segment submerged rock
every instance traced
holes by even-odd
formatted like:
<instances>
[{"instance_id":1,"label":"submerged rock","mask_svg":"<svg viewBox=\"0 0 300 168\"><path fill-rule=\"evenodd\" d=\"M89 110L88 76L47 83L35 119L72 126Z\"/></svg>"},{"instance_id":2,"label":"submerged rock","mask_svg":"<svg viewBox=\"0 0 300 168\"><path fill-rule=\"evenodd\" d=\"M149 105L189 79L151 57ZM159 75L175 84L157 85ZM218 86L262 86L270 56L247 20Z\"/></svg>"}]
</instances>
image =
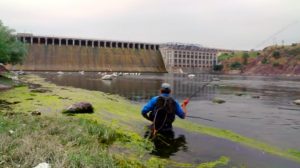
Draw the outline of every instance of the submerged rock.
<instances>
[{"instance_id":1,"label":"submerged rock","mask_svg":"<svg viewBox=\"0 0 300 168\"><path fill-rule=\"evenodd\" d=\"M296 100L293 102L293 103L297 105L300 105L300 99Z\"/></svg>"},{"instance_id":2,"label":"submerged rock","mask_svg":"<svg viewBox=\"0 0 300 168\"><path fill-rule=\"evenodd\" d=\"M3 90L7 90L13 88L10 86L0 84L0 91Z\"/></svg>"},{"instance_id":3,"label":"submerged rock","mask_svg":"<svg viewBox=\"0 0 300 168\"><path fill-rule=\"evenodd\" d=\"M253 95L252 98L259 99L261 97L257 95Z\"/></svg>"},{"instance_id":4,"label":"submerged rock","mask_svg":"<svg viewBox=\"0 0 300 168\"><path fill-rule=\"evenodd\" d=\"M29 83L28 86L29 89L36 89L42 87L40 86L42 85L38 84Z\"/></svg>"},{"instance_id":5,"label":"submerged rock","mask_svg":"<svg viewBox=\"0 0 300 168\"><path fill-rule=\"evenodd\" d=\"M220 81L220 79L218 78L212 78L212 81Z\"/></svg>"},{"instance_id":6,"label":"submerged rock","mask_svg":"<svg viewBox=\"0 0 300 168\"><path fill-rule=\"evenodd\" d=\"M214 103L221 104L227 102L225 100L217 98L215 98L211 101Z\"/></svg>"},{"instance_id":7,"label":"submerged rock","mask_svg":"<svg viewBox=\"0 0 300 168\"><path fill-rule=\"evenodd\" d=\"M38 89L33 89L29 92L38 93L43 93L50 92L52 91L47 89L41 88L36 88Z\"/></svg>"},{"instance_id":8,"label":"submerged rock","mask_svg":"<svg viewBox=\"0 0 300 168\"><path fill-rule=\"evenodd\" d=\"M241 96L245 94L242 93L235 93L236 96Z\"/></svg>"},{"instance_id":9,"label":"submerged rock","mask_svg":"<svg viewBox=\"0 0 300 168\"><path fill-rule=\"evenodd\" d=\"M70 106L62 112L65 113L69 113L73 114L78 113L91 113L95 112L93 110L92 104L87 102L78 102L80 103L76 103Z\"/></svg>"}]
</instances>

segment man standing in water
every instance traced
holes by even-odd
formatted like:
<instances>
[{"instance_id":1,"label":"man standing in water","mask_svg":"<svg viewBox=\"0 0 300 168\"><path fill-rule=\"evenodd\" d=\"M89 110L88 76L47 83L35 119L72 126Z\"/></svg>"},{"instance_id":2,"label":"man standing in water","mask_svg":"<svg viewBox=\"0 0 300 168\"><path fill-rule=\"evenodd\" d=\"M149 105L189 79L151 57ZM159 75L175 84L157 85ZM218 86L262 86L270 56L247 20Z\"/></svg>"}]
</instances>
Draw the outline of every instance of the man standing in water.
<instances>
[{"instance_id":1,"label":"man standing in water","mask_svg":"<svg viewBox=\"0 0 300 168\"><path fill-rule=\"evenodd\" d=\"M142 112L142 116L154 123L151 125L153 133L155 134L156 132L163 131L167 131L172 130L172 123L173 123L175 119L175 115L183 119L185 118L187 113L186 106L190 100L186 99L184 100L181 106L180 107L179 103L170 96L171 90L170 84L166 83L162 83L160 91L162 95L154 97L143 107ZM149 111L151 113L148 115Z\"/></svg>"}]
</instances>

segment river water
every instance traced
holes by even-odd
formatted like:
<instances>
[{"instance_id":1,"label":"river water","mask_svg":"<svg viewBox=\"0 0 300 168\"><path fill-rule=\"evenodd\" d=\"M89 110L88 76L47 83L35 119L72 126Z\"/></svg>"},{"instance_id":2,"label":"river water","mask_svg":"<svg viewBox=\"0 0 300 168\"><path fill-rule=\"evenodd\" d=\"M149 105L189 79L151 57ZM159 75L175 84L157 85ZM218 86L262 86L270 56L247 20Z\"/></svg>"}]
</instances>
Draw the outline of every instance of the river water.
<instances>
[{"instance_id":1,"label":"river water","mask_svg":"<svg viewBox=\"0 0 300 168\"><path fill-rule=\"evenodd\" d=\"M230 130L248 137L253 138L283 149L291 149L300 150L300 107L291 103L296 99L300 99L300 78L284 77L231 76L223 75L201 74L197 74L195 78L189 79L185 74L145 74L138 76L132 75L120 76L111 81L100 80L100 76L95 73L85 73L85 75L81 75L75 72L71 73L66 72L63 76L55 73L41 73L40 75L53 83L64 86L70 86L120 95L135 103L142 105L146 103L150 98L159 94L159 89L162 82L167 82L171 84L173 97L180 102L189 96L194 95L191 100L188 106L189 118L190 121ZM172 149L169 153L162 151L156 154L162 157L170 157L176 160L186 161L187 160L196 163L213 159L223 155L234 158L232 164L237 165L245 165L249 167L300 167L300 164L264 154L259 151L247 148L229 141L202 135L190 134L176 128L174 137L176 144L179 144L177 150ZM214 98L220 98L226 101L226 103L220 104L215 104L210 101Z\"/></svg>"}]
</instances>

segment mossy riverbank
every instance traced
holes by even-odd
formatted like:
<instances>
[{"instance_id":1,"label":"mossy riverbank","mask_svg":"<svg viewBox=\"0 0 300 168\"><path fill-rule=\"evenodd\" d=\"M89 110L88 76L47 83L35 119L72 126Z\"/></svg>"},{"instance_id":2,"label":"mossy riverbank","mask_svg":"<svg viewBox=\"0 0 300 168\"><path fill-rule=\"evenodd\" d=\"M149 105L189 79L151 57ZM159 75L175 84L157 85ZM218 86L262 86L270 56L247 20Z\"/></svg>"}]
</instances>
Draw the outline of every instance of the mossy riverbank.
<instances>
[{"instance_id":1,"label":"mossy riverbank","mask_svg":"<svg viewBox=\"0 0 300 168\"><path fill-rule=\"evenodd\" d=\"M20 79L26 84L1 93L0 104L0 167L32 167L42 162L46 162L50 163L52 167L171 167L196 167L198 166L213 167L226 164L228 158L215 161L198 165L187 163L180 163L155 157L149 154L153 148L153 144L139 135L144 131L143 126L147 124L140 116L140 107L129 103L125 99L115 95L110 95L99 92L90 91L68 87L61 87L45 82L43 79L36 76L25 76ZM61 112L70 105L81 101L87 101L93 104L95 112L91 114L77 114L73 116L63 115ZM41 116L32 115L31 112L40 112Z\"/></svg>"},{"instance_id":2,"label":"mossy riverbank","mask_svg":"<svg viewBox=\"0 0 300 168\"><path fill-rule=\"evenodd\" d=\"M100 164L106 164L106 167L163 167L167 166L176 167L196 167L201 165L178 163L168 160L159 159L148 154L153 148L152 144L140 136L144 131L143 127L149 123L141 118L140 113L140 106L131 104L123 98L115 95L109 95L104 93L68 87L62 87L46 82L41 78L36 76L24 76L21 80L28 84L27 86L17 87L13 89L0 93L2 102L1 107L1 128L0 132L1 136L0 140L9 143L1 146L12 146L8 150L28 149L33 151L24 155L21 150L19 155L13 155L17 152L12 152L4 158L0 158L0 165L23 164L29 167L43 161L48 161L56 167L96 167ZM273 154L283 157L292 159L300 162L300 158L297 151L284 151L280 149L226 130L204 126L186 121L176 120L175 126L188 131L209 135L226 139ZM63 115L61 111L75 102L87 101L93 104L95 113L89 114L77 114L71 117ZM43 153L43 151L38 152L37 150L46 149L48 144L59 147L58 151L47 152L36 159L36 153ZM206 167L214 167L224 161L228 162L228 159L221 158L221 159L210 164L206 163ZM30 113L36 111L41 112L42 116L31 116ZM32 142L44 142L40 145L33 143L20 143L25 141ZM60 156L48 156L46 153L58 154ZM103 162L97 161L100 157L104 158ZM11 136L15 136L15 142L11 140ZM3 148L0 152L7 153ZM57 159L63 157L63 161ZM5 102L10 105L4 106ZM24 156L31 157L29 160ZM73 131L78 129L78 133ZM31 147L27 145L34 145Z\"/></svg>"}]
</instances>

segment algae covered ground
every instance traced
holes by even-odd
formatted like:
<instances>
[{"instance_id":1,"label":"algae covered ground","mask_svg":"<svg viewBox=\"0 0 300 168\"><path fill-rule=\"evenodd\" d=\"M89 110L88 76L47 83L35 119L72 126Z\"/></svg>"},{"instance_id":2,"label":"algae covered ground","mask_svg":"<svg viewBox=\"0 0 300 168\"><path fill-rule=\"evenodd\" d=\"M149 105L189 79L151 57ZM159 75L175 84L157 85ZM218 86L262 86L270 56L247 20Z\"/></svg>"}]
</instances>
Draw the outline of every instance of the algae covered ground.
<instances>
[{"instance_id":1,"label":"algae covered ground","mask_svg":"<svg viewBox=\"0 0 300 168\"><path fill-rule=\"evenodd\" d=\"M1 93L0 102L0 167L17 167L21 165L25 167L32 167L41 162L47 162L56 167L215 167L227 165L230 159L227 157L222 157L218 160L207 163L202 163L199 165L187 163L180 163L170 160L161 159L148 154L154 149L152 143L141 136L144 126L150 124L141 119L140 110L140 106L131 104L124 98L114 95L109 95L101 92L91 91L69 87L61 87L46 82L41 78L36 76L26 75L20 79L26 84ZM222 138L264 151L265 152L300 162L299 152L292 150L286 151L240 135L230 131L206 126L185 121L175 121L175 126L191 132L200 133ZM94 106L94 114L77 114L73 116L67 116L60 113L71 104L84 101L89 102ZM34 116L30 114L33 112L41 112L41 116Z\"/></svg>"}]
</instances>

